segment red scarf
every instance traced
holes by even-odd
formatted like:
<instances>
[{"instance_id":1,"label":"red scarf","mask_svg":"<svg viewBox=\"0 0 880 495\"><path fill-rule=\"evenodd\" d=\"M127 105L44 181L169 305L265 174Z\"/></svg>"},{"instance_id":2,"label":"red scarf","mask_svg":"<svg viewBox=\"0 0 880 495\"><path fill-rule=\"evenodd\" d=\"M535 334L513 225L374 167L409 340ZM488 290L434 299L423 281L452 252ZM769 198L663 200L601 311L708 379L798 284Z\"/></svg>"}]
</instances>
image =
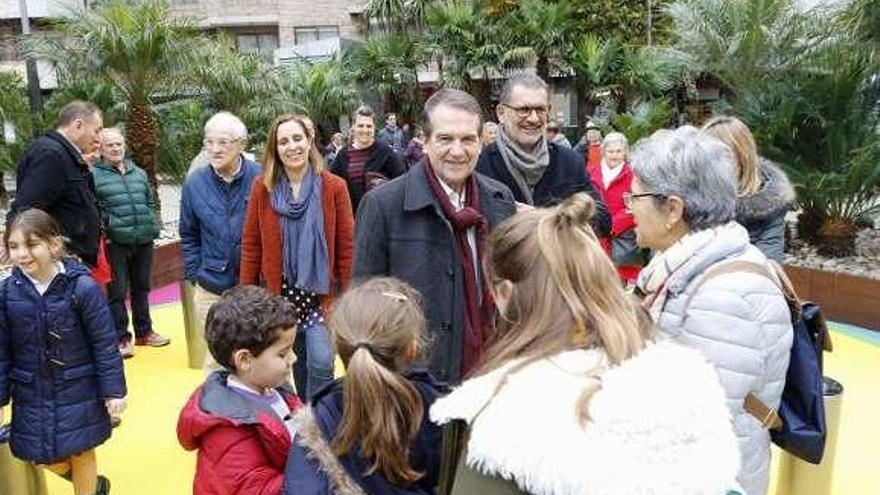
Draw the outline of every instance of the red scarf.
<instances>
[{"instance_id":1,"label":"red scarf","mask_svg":"<svg viewBox=\"0 0 880 495\"><path fill-rule=\"evenodd\" d=\"M467 233L469 228L476 228L476 249L477 255L476 266L482 266L482 247L488 235L488 224L479 207L479 191L476 178L472 173L465 185L466 205L461 210L456 211L434 172L429 160L423 162L427 173L428 183L445 216L452 226L455 234L457 251L464 275L465 289L465 307L466 311L463 328L463 346L460 373L463 378L477 365L482 356L484 346L494 332L494 307L492 297L484 276L478 277L483 283L478 287L473 252L469 245Z\"/></svg>"}]
</instances>

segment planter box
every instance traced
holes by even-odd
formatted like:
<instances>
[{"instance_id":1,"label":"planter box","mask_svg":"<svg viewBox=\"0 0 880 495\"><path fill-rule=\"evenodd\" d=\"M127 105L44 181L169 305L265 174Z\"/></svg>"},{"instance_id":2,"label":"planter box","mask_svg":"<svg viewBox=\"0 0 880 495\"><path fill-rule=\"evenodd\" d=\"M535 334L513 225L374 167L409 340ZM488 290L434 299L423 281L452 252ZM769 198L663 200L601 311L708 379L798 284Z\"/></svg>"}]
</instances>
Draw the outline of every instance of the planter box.
<instances>
[{"instance_id":1,"label":"planter box","mask_svg":"<svg viewBox=\"0 0 880 495\"><path fill-rule=\"evenodd\" d=\"M151 275L151 288L158 288L166 286L173 283L176 283L183 279L183 266L182 253L180 240L154 248L154 251Z\"/></svg>"},{"instance_id":2,"label":"planter box","mask_svg":"<svg viewBox=\"0 0 880 495\"><path fill-rule=\"evenodd\" d=\"M785 269L801 298L821 304L824 315L830 319L863 327L880 332L880 280L813 269L790 266L786 266Z\"/></svg>"}]
</instances>

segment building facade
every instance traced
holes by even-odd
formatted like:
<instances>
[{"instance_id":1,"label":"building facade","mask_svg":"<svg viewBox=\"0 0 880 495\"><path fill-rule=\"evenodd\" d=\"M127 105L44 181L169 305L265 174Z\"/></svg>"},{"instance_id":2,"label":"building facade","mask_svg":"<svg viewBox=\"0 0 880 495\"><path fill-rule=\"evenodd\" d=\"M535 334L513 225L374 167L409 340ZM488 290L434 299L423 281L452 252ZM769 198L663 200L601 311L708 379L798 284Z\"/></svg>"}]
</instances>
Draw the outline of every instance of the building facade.
<instances>
[{"instance_id":1,"label":"building facade","mask_svg":"<svg viewBox=\"0 0 880 495\"><path fill-rule=\"evenodd\" d=\"M262 53L271 57L278 48L286 49L319 41L342 38L351 39L359 38L358 28L362 21L363 4L368 0L323 0L319 2L312 0L171 0L172 10L175 14L192 18L197 25L208 31L225 31L234 38L239 51L247 53Z\"/></svg>"}]
</instances>

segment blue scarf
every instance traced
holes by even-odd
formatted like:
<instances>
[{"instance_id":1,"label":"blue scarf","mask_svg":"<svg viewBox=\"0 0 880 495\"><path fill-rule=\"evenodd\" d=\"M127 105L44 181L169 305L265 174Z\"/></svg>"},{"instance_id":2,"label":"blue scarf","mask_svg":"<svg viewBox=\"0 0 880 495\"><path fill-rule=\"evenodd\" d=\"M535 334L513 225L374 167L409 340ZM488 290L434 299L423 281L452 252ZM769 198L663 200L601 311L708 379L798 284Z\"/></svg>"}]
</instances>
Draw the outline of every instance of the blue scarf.
<instances>
[{"instance_id":1,"label":"blue scarf","mask_svg":"<svg viewBox=\"0 0 880 495\"><path fill-rule=\"evenodd\" d=\"M325 237L321 197L322 179L310 169L304 177L299 201L294 201L290 184L286 175L282 174L272 193L271 203L273 208L281 217L283 268L284 277L287 283L304 290L318 294L329 294L329 267L327 243Z\"/></svg>"}]
</instances>

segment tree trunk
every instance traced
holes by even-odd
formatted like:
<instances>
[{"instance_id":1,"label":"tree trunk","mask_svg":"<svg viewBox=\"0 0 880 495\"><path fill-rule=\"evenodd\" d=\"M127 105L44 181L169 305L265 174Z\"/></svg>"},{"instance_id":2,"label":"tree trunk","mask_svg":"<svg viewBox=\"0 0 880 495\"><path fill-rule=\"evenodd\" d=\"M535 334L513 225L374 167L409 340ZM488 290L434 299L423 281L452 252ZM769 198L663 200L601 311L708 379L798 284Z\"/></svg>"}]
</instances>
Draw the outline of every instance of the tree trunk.
<instances>
[{"instance_id":1,"label":"tree trunk","mask_svg":"<svg viewBox=\"0 0 880 495\"><path fill-rule=\"evenodd\" d=\"M0 171L0 207L4 208L4 209L8 208L9 204L9 193L5 185L5 172Z\"/></svg>"},{"instance_id":2,"label":"tree trunk","mask_svg":"<svg viewBox=\"0 0 880 495\"><path fill-rule=\"evenodd\" d=\"M831 257L845 257L855 254L855 247L856 229L855 222L847 219L833 218L827 218L819 231L820 239L818 247L818 254Z\"/></svg>"},{"instance_id":3,"label":"tree trunk","mask_svg":"<svg viewBox=\"0 0 880 495\"><path fill-rule=\"evenodd\" d=\"M578 131L578 136L582 136L585 131L586 125L595 107L595 105L588 101L590 96L585 84L576 78L575 81L575 87L577 106L576 122Z\"/></svg>"},{"instance_id":4,"label":"tree trunk","mask_svg":"<svg viewBox=\"0 0 880 495\"><path fill-rule=\"evenodd\" d=\"M150 105L145 102L140 103L130 102L127 132L128 136L128 144L133 161L145 171L154 194L155 200L155 208L158 215L161 210L161 205L158 191L157 168L158 135L159 131L157 120Z\"/></svg>"},{"instance_id":5,"label":"tree trunk","mask_svg":"<svg viewBox=\"0 0 880 495\"><path fill-rule=\"evenodd\" d=\"M469 88L471 93L480 104L482 111L484 120L495 120L494 107L491 100L491 81L487 76L482 79L471 79L469 82Z\"/></svg>"}]
</instances>

